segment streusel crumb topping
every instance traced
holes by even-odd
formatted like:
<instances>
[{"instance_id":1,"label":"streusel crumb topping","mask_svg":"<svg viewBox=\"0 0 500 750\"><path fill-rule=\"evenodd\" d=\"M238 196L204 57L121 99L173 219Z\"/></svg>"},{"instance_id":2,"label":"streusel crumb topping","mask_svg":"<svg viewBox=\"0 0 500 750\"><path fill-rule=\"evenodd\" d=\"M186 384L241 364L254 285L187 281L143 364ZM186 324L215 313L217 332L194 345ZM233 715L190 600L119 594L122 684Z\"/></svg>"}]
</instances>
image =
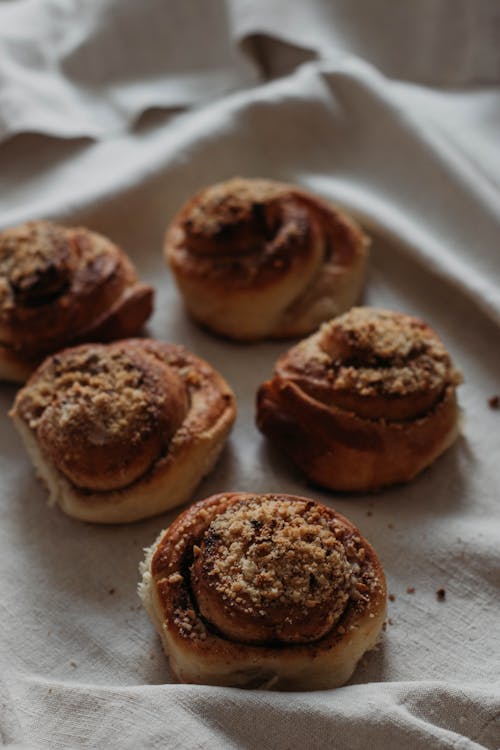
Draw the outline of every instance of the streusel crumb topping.
<instances>
[{"instance_id":1,"label":"streusel crumb topping","mask_svg":"<svg viewBox=\"0 0 500 750\"><path fill-rule=\"evenodd\" d=\"M36 308L51 302L68 292L74 280L75 274L100 262L103 257L108 257L114 247L107 240L82 228L71 229L46 221L34 221L0 232L0 312L7 320L15 307L28 308Z\"/></svg>"},{"instance_id":2,"label":"streusel crumb topping","mask_svg":"<svg viewBox=\"0 0 500 750\"><path fill-rule=\"evenodd\" d=\"M394 396L440 389L449 384L461 383L460 373L452 367L449 355L440 339L429 327L417 319L407 315L369 308L354 308L323 327L325 348L332 358L331 378L333 387L342 390L355 391L364 396L381 394Z\"/></svg>"},{"instance_id":3,"label":"streusel crumb topping","mask_svg":"<svg viewBox=\"0 0 500 750\"><path fill-rule=\"evenodd\" d=\"M224 226L236 224L254 218L255 205L261 205L280 196L283 192L283 187L274 183L262 180L241 180L236 178L226 183L220 183L209 188L204 192L200 201L192 206L186 221L186 227L190 232L211 235L217 234Z\"/></svg>"},{"instance_id":4,"label":"streusel crumb topping","mask_svg":"<svg viewBox=\"0 0 500 750\"><path fill-rule=\"evenodd\" d=\"M26 390L26 394L20 405L21 412L31 428L35 431L50 406L60 428L81 426L82 430L91 430L93 441L105 443L125 433L139 438L144 431L149 431L158 419L159 412L164 409L170 393L158 373L150 365L147 371L124 349L117 347L93 347L89 346L64 353L63 357L53 356L51 366L44 369L41 375Z\"/></svg>"},{"instance_id":5,"label":"streusel crumb topping","mask_svg":"<svg viewBox=\"0 0 500 750\"><path fill-rule=\"evenodd\" d=\"M329 601L333 609L338 608L339 614L343 611L351 589L351 567L342 544L336 537L331 521L320 513L317 506L306 502L271 498L260 501L256 500L234 505L213 520L204 537L207 557L213 544L218 550L211 560L210 574L217 590L228 598L240 602L245 601L249 608L260 614L271 604L312 608Z\"/></svg>"},{"instance_id":6,"label":"streusel crumb topping","mask_svg":"<svg viewBox=\"0 0 500 750\"><path fill-rule=\"evenodd\" d=\"M51 295L55 295L65 289L69 282L74 262L71 245L68 241L65 229L47 222L34 222L0 233L0 307L6 312L15 304L34 306L42 303Z\"/></svg>"}]
</instances>

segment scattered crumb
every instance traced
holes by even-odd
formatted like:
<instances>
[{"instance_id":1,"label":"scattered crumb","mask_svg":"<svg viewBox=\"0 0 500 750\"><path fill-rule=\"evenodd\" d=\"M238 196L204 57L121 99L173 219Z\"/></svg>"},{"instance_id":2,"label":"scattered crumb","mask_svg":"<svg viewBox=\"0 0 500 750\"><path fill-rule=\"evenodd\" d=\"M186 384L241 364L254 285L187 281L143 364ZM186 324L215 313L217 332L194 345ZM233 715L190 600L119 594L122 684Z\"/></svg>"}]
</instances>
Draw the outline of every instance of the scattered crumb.
<instances>
[{"instance_id":1,"label":"scattered crumb","mask_svg":"<svg viewBox=\"0 0 500 750\"><path fill-rule=\"evenodd\" d=\"M444 588L441 588L436 591L436 594L438 601L444 601L446 596L446 592Z\"/></svg>"},{"instance_id":2,"label":"scattered crumb","mask_svg":"<svg viewBox=\"0 0 500 750\"><path fill-rule=\"evenodd\" d=\"M391 593L391 594L388 595L388 597L389 601L394 602L395 600L395 595Z\"/></svg>"},{"instance_id":3,"label":"scattered crumb","mask_svg":"<svg viewBox=\"0 0 500 750\"><path fill-rule=\"evenodd\" d=\"M389 529L393 529L394 527L392 523L388 523L387 525Z\"/></svg>"},{"instance_id":4,"label":"scattered crumb","mask_svg":"<svg viewBox=\"0 0 500 750\"><path fill-rule=\"evenodd\" d=\"M494 395L488 399L488 404L491 409L495 409L495 410L500 408L500 396L498 395Z\"/></svg>"},{"instance_id":5,"label":"scattered crumb","mask_svg":"<svg viewBox=\"0 0 500 750\"><path fill-rule=\"evenodd\" d=\"M115 589L114 588L110 588L108 592L111 596L112 595L115 593Z\"/></svg>"},{"instance_id":6,"label":"scattered crumb","mask_svg":"<svg viewBox=\"0 0 500 750\"><path fill-rule=\"evenodd\" d=\"M48 691L49 694L53 693L52 692L52 688L49 688Z\"/></svg>"},{"instance_id":7,"label":"scattered crumb","mask_svg":"<svg viewBox=\"0 0 500 750\"><path fill-rule=\"evenodd\" d=\"M366 512L366 516L372 516L373 514L371 510L369 510Z\"/></svg>"},{"instance_id":8,"label":"scattered crumb","mask_svg":"<svg viewBox=\"0 0 500 750\"><path fill-rule=\"evenodd\" d=\"M393 624L393 620L392 618L388 618L388 620L387 621L390 626L394 625Z\"/></svg>"},{"instance_id":9,"label":"scattered crumb","mask_svg":"<svg viewBox=\"0 0 500 750\"><path fill-rule=\"evenodd\" d=\"M415 592L415 587L411 586L406 589L406 592L409 594L414 594Z\"/></svg>"},{"instance_id":10,"label":"scattered crumb","mask_svg":"<svg viewBox=\"0 0 500 750\"><path fill-rule=\"evenodd\" d=\"M71 667L76 668L77 666L77 665L74 661L70 661L70 665Z\"/></svg>"}]
</instances>

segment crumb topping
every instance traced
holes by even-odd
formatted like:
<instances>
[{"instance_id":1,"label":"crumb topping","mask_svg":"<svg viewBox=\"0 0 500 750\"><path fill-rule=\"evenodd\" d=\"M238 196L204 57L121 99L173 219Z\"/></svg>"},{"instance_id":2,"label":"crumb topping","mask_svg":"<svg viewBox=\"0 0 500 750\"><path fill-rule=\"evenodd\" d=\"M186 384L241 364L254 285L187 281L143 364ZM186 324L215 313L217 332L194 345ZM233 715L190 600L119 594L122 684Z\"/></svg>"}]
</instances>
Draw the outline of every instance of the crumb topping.
<instances>
[{"instance_id":1,"label":"crumb topping","mask_svg":"<svg viewBox=\"0 0 500 750\"><path fill-rule=\"evenodd\" d=\"M75 261L74 254L65 229L47 222L33 222L0 233L0 307L6 312L15 305L34 307L45 303L68 288Z\"/></svg>"},{"instance_id":2,"label":"crumb topping","mask_svg":"<svg viewBox=\"0 0 500 750\"><path fill-rule=\"evenodd\" d=\"M165 545L165 559L172 555L176 562L157 583L172 599L171 622L182 637L204 641L211 633L239 643L258 644L302 644L316 642L334 630L340 636L357 627L350 620L369 609L385 590L384 579L379 576L377 563L360 534L328 508L312 500L286 495L252 495L233 493L228 496L217 496L217 505L210 509L196 508L196 518L186 518L187 527L179 526L170 547ZM345 628L341 618L347 613Z\"/></svg>"},{"instance_id":3,"label":"crumb topping","mask_svg":"<svg viewBox=\"0 0 500 750\"><path fill-rule=\"evenodd\" d=\"M327 519L320 513L315 505L309 506L306 502L283 499L264 499L234 505L213 520L204 537L206 552L210 560L209 576L218 592L239 603L244 603L246 609L263 615L270 605L299 606L310 609L329 601L338 616L343 611L351 589L351 567L342 544L336 537ZM217 555L211 558L209 549L217 545Z\"/></svg>"},{"instance_id":4,"label":"crumb topping","mask_svg":"<svg viewBox=\"0 0 500 750\"><path fill-rule=\"evenodd\" d=\"M103 311L99 306L79 309L77 305L81 296L87 294L104 278L111 278L119 262L119 251L109 240L84 228L69 229L47 221L34 221L0 232L0 320L4 327L3 332L5 342L17 349L26 348L29 358L39 351L45 351L44 342L49 341L54 342L48 348L54 350L60 333L64 332L62 340L67 341L69 337L67 331L77 335L79 328L92 320L92 315L101 315Z\"/></svg>"},{"instance_id":5,"label":"crumb topping","mask_svg":"<svg viewBox=\"0 0 500 750\"><path fill-rule=\"evenodd\" d=\"M462 381L460 374L452 367L449 355L440 339L429 327L417 319L407 315L369 308L355 308L324 326L325 350L332 356L331 369L332 386L336 389L356 392L363 396L369 396L381 394L391 396L406 395L417 392L439 390L448 384L457 384Z\"/></svg>"},{"instance_id":6,"label":"crumb topping","mask_svg":"<svg viewBox=\"0 0 500 750\"><path fill-rule=\"evenodd\" d=\"M282 185L264 180L245 180L236 178L227 182L217 184L207 189L202 193L199 201L192 204L185 223L187 231L194 234L204 234L208 236L214 236L218 234L226 227L261 218L258 213L263 214L264 204L281 196L284 191Z\"/></svg>"},{"instance_id":7,"label":"crumb topping","mask_svg":"<svg viewBox=\"0 0 500 750\"><path fill-rule=\"evenodd\" d=\"M297 273L302 266L307 277L309 266L314 267L324 261L327 244L316 215L302 196L285 185L264 180L247 180L236 178L206 189L185 206L178 221L181 230L177 235L174 260L186 275L209 279L218 284L225 284L229 275L233 286L247 287L254 284L265 284L284 277L292 269Z\"/></svg>"},{"instance_id":8,"label":"crumb topping","mask_svg":"<svg viewBox=\"0 0 500 750\"><path fill-rule=\"evenodd\" d=\"M51 463L77 486L87 489L106 490L125 486L143 474L167 449L180 430L189 406L187 389L181 378L164 363L149 355L140 345L125 341L106 345L85 345L66 350L48 359L18 395L15 406L20 416L36 434L41 449Z\"/></svg>"},{"instance_id":9,"label":"crumb topping","mask_svg":"<svg viewBox=\"0 0 500 750\"><path fill-rule=\"evenodd\" d=\"M203 641L207 639L207 629L204 623L193 608L178 607L174 613L174 622L176 626L183 635L191 640L199 640Z\"/></svg>"},{"instance_id":10,"label":"crumb topping","mask_svg":"<svg viewBox=\"0 0 500 750\"><path fill-rule=\"evenodd\" d=\"M104 443L106 437L120 434L134 422L139 430L141 423L149 421L148 417L158 408L162 393L144 389L144 371L122 350L108 351L104 348L88 347L83 350L77 349L61 358L56 355L53 359L52 367L45 370L42 377L29 387L30 416L29 425L35 431L47 407L54 406L55 400L59 405L59 425L63 427L76 420L92 425L96 435L100 435Z\"/></svg>"},{"instance_id":11,"label":"crumb topping","mask_svg":"<svg viewBox=\"0 0 500 750\"><path fill-rule=\"evenodd\" d=\"M166 366L151 357L144 360L136 353L118 345L89 345L69 350L52 358L36 379L25 388L20 399L20 412L31 429L37 431L42 424L46 426L47 419L62 435L75 435L76 442L86 441L94 446L112 445L125 438L134 446L155 431L161 432L162 444L177 429L187 407L182 398L186 398L182 386ZM67 450L71 454L71 444Z\"/></svg>"},{"instance_id":12,"label":"crumb topping","mask_svg":"<svg viewBox=\"0 0 500 750\"><path fill-rule=\"evenodd\" d=\"M70 229L45 221L35 221L0 232L0 312L7 319L16 307L27 308L36 308L50 303L70 290L76 273L97 265L101 258L109 256L112 245L106 240L84 229Z\"/></svg>"}]
</instances>

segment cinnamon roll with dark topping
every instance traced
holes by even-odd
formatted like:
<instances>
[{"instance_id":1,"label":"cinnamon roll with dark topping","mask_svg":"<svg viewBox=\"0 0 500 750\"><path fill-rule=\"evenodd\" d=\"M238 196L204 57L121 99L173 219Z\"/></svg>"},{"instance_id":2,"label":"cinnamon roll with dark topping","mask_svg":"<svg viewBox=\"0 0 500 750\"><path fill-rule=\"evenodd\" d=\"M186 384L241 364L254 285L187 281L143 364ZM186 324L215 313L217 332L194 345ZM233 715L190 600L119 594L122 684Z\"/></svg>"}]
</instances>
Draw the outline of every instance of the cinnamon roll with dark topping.
<instances>
[{"instance_id":1,"label":"cinnamon roll with dark topping","mask_svg":"<svg viewBox=\"0 0 500 750\"><path fill-rule=\"evenodd\" d=\"M217 494L188 508L146 553L139 593L159 632L174 675L182 682L249 687L263 686L293 690L337 687L348 680L361 656L375 645L385 616L386 594L384 573L373 549L349 521L327 507L309 499L288 495Z\"/></svg>"},{"instance_id":2,"label":"cinnamon roll with dark topping","mask_svg":"<svg viewBox=\"0 0 500 750\"><path fill-rule=\"evenodd\" d=\"M167 233L165 247L166 256L190 314L210 330L237 340L290 337L311 333L322 322L346 310L358 300L364 280L368 240L352 219L327 202L294 186L268 180L236 178L204 189L185 204L173 221Z\"/></svg>"},{"instance_id":3,"label":"cinnamon roll with dark topping","mask_svg":"<svg viewBox=\"0 0 500 750\"><path fill-rule=\"evenodd\" d=\"M272 378L260 387L257 397L257 424L260 430L286 451L312 481L334 490L355 491L375 490L387 485L411 480L450 446L458 435L459 411L456 399L456 387L462 380L440 338L427 324L412 316L367 307L357 308L323 325L317 333L299 343L278 360Z\"/></svg>"},{"instance_id":4,"label":"cinnamon roll with dark topping","mask_svg":"<svg viewBox=\"0 0 500 750\"><path fill-rule=\"evenodd\" d=\"M90 344L64 350L46 360L17 395L11 414L39 473L49 488L51 503L58 503L66 513L82 520L115 523L132 521L156 514L187 501L202 477L211 470L223 446L235 417L235 400L230 388L215 370L180 346L144 339L131 339L105 345Z\"/></svg>"},{"instance_id":5,"label":"cinnamon roll with dark topping","mask_svg":"<svg viewBox=\"0 0 500 750\"><path fill-rule=\"evenodd\" d=\"M153 289L138 281L134 267L122 250L106 238L84 228L67 228L44 221L36 221L0 232L0 379L23 382L44 357L70 344L86 341L106 341L133 335L139 332L152 311Z\"/></svg>"}]
</instances>

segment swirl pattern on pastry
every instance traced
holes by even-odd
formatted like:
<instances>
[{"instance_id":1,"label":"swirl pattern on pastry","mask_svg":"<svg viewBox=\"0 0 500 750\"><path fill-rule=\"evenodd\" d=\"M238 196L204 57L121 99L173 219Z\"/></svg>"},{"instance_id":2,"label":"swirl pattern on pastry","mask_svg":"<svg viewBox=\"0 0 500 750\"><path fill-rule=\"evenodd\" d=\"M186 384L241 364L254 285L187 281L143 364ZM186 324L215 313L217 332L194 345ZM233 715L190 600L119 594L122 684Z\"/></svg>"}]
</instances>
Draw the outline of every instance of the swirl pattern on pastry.
<instances>
[{"instance_id":1,"label":"swirl pattern on pastry","mask_svg":"<svg viewBox=\"0 0 500 750\"><path fill-rule=\"evenodd\" d=\"M138 281L134 268L124 252L107 238L83 228L67 228L45 221L35 221L0 232L0 378L23 381L45 356L65 346L82 341L105 341L130 336L138 333L152 312L153 289Z\"/></svg>"},{"instance_id":2,"label":"swirl pattern on pastry","mask_svg":"<svg viewBox=\"0 0 500 750\"><path fill-rule=\"evenodd\" d=\"M461 375L453 366L448 353L436 333L423 321L408 315L368 307L356 308L323 325L317 332L294 347L278 360L272 378L260 387L257 397L257 424L260 430L286 451L310 479L328 488L345 491L364 491L410 480L435 460L457 438L459 414L456 398L456 387L461 381Z\"/></svg>"},{"instance_id":3,"label":"swirl pattern on pastry","mask_svg":"<svg viewBox=\"0 0 500 750\"><path fill-rule=\"evenodd\" d=\"M216 461L235 418L235 398L222 377L209 365L180 346L144 339L131 339L107 344L87 344L65 350L45 360L17 396L11 414L42 477L48 485L53 503L59 503L65 512L80 519L101 522L126 522L150 516L187 501L195 487Z\"/></svg>"},{"instance_id":4,"label":"swirl pattern on pastry","mask_svg":"<svg viewBox=\"0 0 500 750\"><path fill-rule=\"evenodd\" d=\"M294 186L268 180L234 178L201 191L185 204L173 221L166 235L165 253L188 310L195 319L214 332L239 340L288 337L310 333L322 322L347 309L358 300L363 285L367 254L368 240L352 219L327 202Z\"/></svg>"},{"instance_id":5,"label":"swirl pattern on pastry","mask_svg":"<svg viewBox=\"0 0 500 750\"><path fill-rule=\"evenodd\" d=\"M182 682L249 687L270 686L279 689L318 689L339 686L349 679L363 653L374 646L385 617L386 595L384 572L373 549L349 521L331 509L309 498L275 494L230 493L215 495L188 508L154 543L141 567L142 578L138 591L160 634L173 674Z\"/></svg>"}]
</instances>

